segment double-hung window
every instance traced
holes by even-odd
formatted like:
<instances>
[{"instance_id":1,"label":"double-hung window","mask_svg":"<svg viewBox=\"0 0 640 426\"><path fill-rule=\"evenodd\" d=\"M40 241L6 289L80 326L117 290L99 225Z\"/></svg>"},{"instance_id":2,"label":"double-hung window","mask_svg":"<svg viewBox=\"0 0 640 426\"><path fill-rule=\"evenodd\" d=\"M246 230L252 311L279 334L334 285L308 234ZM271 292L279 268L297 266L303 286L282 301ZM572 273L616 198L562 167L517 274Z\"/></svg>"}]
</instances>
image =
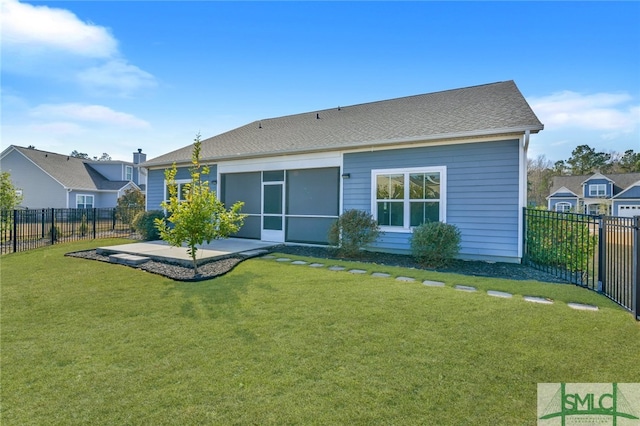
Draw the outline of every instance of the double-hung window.
<instances>
[{"instance_id":1,"label":"double-hung window","mask_svg":"<svg viewBox=\"0 0 640 426\"><path fill-rule=\"evenodd\" d=\"M606 196L606 184L592 184L590 185L589 186L589 196L592 197L602 197Z\"/></svg>"},{"instance_id":2,"label":"double-hung window","mask_svg":"<svg viewBox=\"0 0 640 426\"><path fill-rule=\"evenodd\" d=\"M572 206L571 203L567 202L557 202L555 206L555 211L558 212L562 212L566 213L571 211Z\"/></svg>"},{"instance_id":3,"label":"double-hung window","mask_svg":"<svg viewBox=\"0 0 640 426\"><path fill-rule=\"evenodd\" d=\"M376 219L383 230L396 231L408 230L427 222L446 221L446 209L446 167L428 167L430 168L372 170L372 177L372 210Z\"/></svg>"},{"instance_id":4,"label":"double-hung window","mask_svg":"<svg viewBox=\"0 0 640 426\"><path fill-rule=\"evenodd\" d=\"M89 209L93 208L94 204L94 196L92 195L76 195L76 208L84 208Z\"/></svg>"},{"instance_id":5,"label":"double-hung window","mask_svg":"<svg viewBox=\"0 0 640 426\"><path fill-rule=\"evenodd\" d=\"M133 167L131 166L125 166L125 180L130 181L134 180L133 179Z\"/></svg>"}]
</instances>

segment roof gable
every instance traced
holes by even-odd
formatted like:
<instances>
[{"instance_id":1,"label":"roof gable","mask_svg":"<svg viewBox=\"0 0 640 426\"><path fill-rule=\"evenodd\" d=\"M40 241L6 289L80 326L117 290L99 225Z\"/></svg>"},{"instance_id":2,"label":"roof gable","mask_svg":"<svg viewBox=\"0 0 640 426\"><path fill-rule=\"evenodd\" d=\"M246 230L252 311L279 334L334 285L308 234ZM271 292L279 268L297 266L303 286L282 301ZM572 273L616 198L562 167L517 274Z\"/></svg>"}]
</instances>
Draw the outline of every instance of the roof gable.
<instances>
[{"instance_id":1,"label":"roof gable","mask_svg":"<svg viewBox=\"0 0 640 426\"><path fill-rule=\"evenodd\" d=\"M70 189L117 191L126 185L129 181L110 181L90 166L90 162L83 159L35 149L16 146L11 147L20 153L35 165L58 182L64 187Z\"/></svg>"},{"instance_id":2,"label":"roof gable","mask_svg":"<svg viewBox=\"0 0 640 426\"><path fill-rule=\"evenodd\" d=\"M567 197L562 194L570 194L574 197L578 197L578 195L574 192L564 186L562 186L562 187L551 193L547 198L556 197Z\"/></svg>"},{"instance_id":3,"label":"roof gable","mask_svg":"<svg viewBox=\"0 0 640 426\"><path fill-rule=\"evenodd\" d=\"M616 196L631 186L640 179L640 173L633 173L605 174L596 173L592 175L562 176L554 176L550 194L553 194L563 187L568 189L575 194L583 194L583 185L590 180L595 178L608 180L613 183L614 196Z\"/></svg>"},{"instance_id":4,"label":"roof gable","mask_svg":"<svg viewBox=\"0 0 640 426\"><path fill-rule=\"evenodd\" d=\"M529 132L536 133L544 128L533 112L513 81L503 82L336 108L256 121L222 134L203 140L201 158L206 161L295 153L314 152L422 141L459 137L466 137ZM190 145L145 162L144 166L164 165L190 162L192 146Z\"/></svg>"},{"instance_id":5,"label":"roof gable","mask_svg":"<svg viewBox=\"0 0 640 426\"><path fill-rule=\"evenodd\" d=\"M613 197L616 198L640 198L640 191L637 190L640 188L640 180L639 180L630 185L622 191L615 196ZM638 195L635 194L638 193Z\"/></svg>"}]
</instances>

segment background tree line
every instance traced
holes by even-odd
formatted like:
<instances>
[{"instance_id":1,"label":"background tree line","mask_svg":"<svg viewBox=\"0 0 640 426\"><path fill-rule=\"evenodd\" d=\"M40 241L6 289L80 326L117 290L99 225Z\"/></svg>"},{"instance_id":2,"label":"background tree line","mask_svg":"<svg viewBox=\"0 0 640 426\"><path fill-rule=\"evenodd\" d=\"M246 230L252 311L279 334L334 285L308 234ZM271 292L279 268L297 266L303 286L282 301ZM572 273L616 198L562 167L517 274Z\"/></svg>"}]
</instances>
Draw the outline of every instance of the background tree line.
<instances>
[{"instance_id":1,"label":"background tree line","mask_svg":"<svg viewBox=\"0 0 640 426\"><path fill-rule=\"evenodd\" d=\"M613 173L623 173L640 172L640 152L636 153L631 149L622 153L612 152L608 153L599 152L587 145L579 145L572 152L571 156L566 160L561 160L554 162L548 159L544 155L540 155L534 159L528 159L528 197L529 203L539 206L546 206L546 198L552 185L554 176L581 175L588 175L598 172L606 174Z\"/></svg>"}]
</instances>

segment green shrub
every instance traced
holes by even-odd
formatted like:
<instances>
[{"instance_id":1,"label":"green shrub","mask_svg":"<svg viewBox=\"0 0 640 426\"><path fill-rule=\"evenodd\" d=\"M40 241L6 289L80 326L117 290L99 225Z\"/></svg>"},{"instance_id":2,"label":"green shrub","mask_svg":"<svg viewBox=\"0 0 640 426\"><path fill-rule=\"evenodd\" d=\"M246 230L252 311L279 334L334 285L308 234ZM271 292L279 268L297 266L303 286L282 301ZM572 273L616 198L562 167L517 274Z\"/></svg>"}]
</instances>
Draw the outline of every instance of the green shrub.
<instances>
[{"instance_id":1,"label":"green shrub","mask_svg":"<svg viewBox=\"0 0 640 426\"><path fill-rule=\"evenodd\" d=\"M47 237L52 241L58 241L58 240L61 235L60 228L56 225L50 227L48 233L47 232Z\"/></svg>"},{"instance_id":2,"label":"green shrub","mask_svg":"<svg viewBox=\"0 0 640 426\"><path fill-rule=\"evenodd\" d=\"M88 233L89 227L88 228L87 218L86 214L83 214L82 216L79 230L81 235L84 236Z\"/></svg>"},{"instance_id":3,"label":"green shrub","mask_svg":"<svg viewBox=\"0 0 640 426\"><path fill-rule=\"evenodd\" d=\"M598 234L596 229L592 230L592 222L587 215L536 210L527 210L526 221L526 229L527 261L535 264L562 268L572 272L588 271L593 266L593 262L598 246Z\"/></svg>"},{"instance_id":4,"label":"green shrub","mask_svg":"<svg viewBox=\"0 0 640 426\"><path fill-rule=\"evenodd\" d=\"M160 240L160 235L155 223L155 219L164 219L164 212L161 210L152 210L150 211L144 211L137 214L133 220L133 226L136 231L141 234L142 238L147 241L156 240Z\"/></svg>"},{"instance_id":5,"label":"green shrub","mask_svg":"<svg viewBox=\"0 0 640 426\"><path fill-rule=\"evenodd\" d=\"M379 234L379 228L378 224L370 214L364 211L353 209L344 212L331 226L328 233L328 240L329 244L337 248L340 254L349 257L353 257L357 256L362 248L376 240Z\"/></svg>"},{"instance_id":6,"label":"green shrub","mask_svg":"<svg viewBox=\"0 0 640 426\"><path fill-rule=\"evenodd\" d=\"M425 266L437 267L447 265L459 252L460 248L461 236L460 232L456 226L440 222L429 222L421 225L415 228L411 240L411 247L414 258L421 264Z\"/></svg>"}]
</instances>

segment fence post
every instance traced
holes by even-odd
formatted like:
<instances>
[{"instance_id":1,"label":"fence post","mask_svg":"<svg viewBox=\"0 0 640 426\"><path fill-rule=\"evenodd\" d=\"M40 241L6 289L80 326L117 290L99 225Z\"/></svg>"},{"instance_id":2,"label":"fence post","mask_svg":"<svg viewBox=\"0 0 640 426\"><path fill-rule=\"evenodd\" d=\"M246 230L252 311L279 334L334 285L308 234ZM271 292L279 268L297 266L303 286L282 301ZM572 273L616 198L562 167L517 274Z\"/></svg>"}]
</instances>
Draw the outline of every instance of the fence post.
<instances>
[{"instance_id":1,"label":"fence post","mask_svg":"<svg viewBox=\"0 0 640 426\"><path fill-rule=\"evenodd\" d=\"M605 240L606 236L605 234L604 217L600 216L598 220L598 282L597 291L600 293L605 292L605 285L606 287L605 278Z\"/></svg>"},{"instance_id":2,"label":"fence post","mask_svg":"<svg viewBox=\"0 0 640 426\"><path fill-rule=\"evenodd\" d=\"M640 216L634 216L633 248L632 291L632 312L636 320L640 321Z\"/></svg>"},{"instance_id":3,"label":"fence post","mask_svg":"<svg viewBox=\"0 0 640 426\"><path fill-rule=\"evenodd\" d=\"M96 209L94 206L93 211L93 219L92 223L93 229L93 239L96 239L96 224L97 218Z\"/></svg>"},{"instance_id":4,"label":"fence post","mask_svg":"<svg viewBox=\"0 0 640 426\"><path fill-rule=\"evenodd\" d=\"M56 233L57 234L55 226L55 209L51 207L51 226L50 230L51 238L51 245L55 244L55 241L57 237Z\"/></svg>"},{"instance_id":5,"label":"fence post","mask_svg":"<svg viewBox=\"0 0 640 426\"><path fill-rule=\"evenodd\" d=\"M17 225L18 213L17 209L14 209L13 212L13 252L16 253L17 251Z\"/></svg>"},{"instance_id":6,"label":"fence post","mask_svg":"<svg viewBox=\"0 0 640 426\"><path fill-rule=\"evenodd\" d=\"M527 207L523 207L523 225L522 238L523 236L522 245L523 243L522 252L522 257L521 264L527 264L527 225Z\"/></svg>"}]
</instances>

